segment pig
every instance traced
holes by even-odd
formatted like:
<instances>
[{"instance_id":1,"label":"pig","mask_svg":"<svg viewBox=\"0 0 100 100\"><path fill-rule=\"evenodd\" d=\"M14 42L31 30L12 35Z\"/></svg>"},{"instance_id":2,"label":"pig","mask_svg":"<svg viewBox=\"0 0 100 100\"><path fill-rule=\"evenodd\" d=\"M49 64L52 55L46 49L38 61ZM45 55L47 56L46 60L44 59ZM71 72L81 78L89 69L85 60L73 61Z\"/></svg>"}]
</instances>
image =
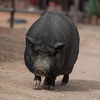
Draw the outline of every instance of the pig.
<instances>
[{"instance_id":1,"label":"pig","mask_svg":"<svg viewBox=\"0 0 100 100\"><path fill-rule=\"evenodd\" d=\"M48 11L45 13L34 23L32 25L29 29L26 35L26 46L24 56L25 64L29 70L31 72L35 75L34 80L34 88L36 89L40 89L41 77L45 77L44 81L43 86L44 89L53 90L55 89L55 81L57 76L62 75L63 75L61 85L65 86L68 83L69 79L69 75L72 71L78 57L79 49L79 42L80 40L78 31L76 27L70 19L62 13L60 12L50 11Z\"/></svg>"}]
</instances>

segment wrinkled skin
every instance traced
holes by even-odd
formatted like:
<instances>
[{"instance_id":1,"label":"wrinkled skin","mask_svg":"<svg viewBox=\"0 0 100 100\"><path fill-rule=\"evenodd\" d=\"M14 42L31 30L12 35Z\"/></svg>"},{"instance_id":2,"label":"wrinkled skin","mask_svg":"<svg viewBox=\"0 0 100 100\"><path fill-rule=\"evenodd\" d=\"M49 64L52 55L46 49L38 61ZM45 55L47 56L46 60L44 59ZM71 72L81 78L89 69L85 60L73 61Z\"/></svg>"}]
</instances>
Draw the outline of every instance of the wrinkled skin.
<instances>
[{"instance_id":1,"label":"wrinkled skin","mask_svg":"<svg viewBox=\"0 0 100 100\"><path fill-rule=\"evenodd\" d=\"M40 87L41 77L42 76L46 77L45 78L43 87L46 89L54 89L55 85L55 80L58 75L64 75L63 79L62 80L62 84L60 85L66 85L69 79L69 74L71 73L78 56L79 50L79 37L77 29L73 23L65 16L62 13L54 12L51 11L46 13L33 24L28 31L26 37L26 47L24 57L25 63L27 67L31 72L35 74L34 83L34 88L38 89Z\"/></svg>"}]
</instances>

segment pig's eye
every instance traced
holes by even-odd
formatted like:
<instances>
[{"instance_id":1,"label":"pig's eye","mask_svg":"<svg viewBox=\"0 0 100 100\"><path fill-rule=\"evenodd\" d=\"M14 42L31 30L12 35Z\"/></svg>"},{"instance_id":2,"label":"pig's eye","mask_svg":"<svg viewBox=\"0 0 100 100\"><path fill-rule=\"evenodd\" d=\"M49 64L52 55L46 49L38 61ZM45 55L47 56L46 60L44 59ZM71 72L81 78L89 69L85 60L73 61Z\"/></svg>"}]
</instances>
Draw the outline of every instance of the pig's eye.
<instances>
[{"instance_id":1,"label":"pig's eye","mask_svg":"<svg viewBox=\"0 0 100 100\"><path fill-rule=\"evenodd\" d=\"M40 52L40 48L35 46L33 48L33 52L39 54Z\"/></svg>"},{"instance_id":2,"label":"pig's eye","mask_svg":"<svg viewBox=\"0 0 100 100\"><path fill-rule=\"evenodd\" d=\"M38 52L34 50L34 47L32 50L34 56L38 56L39 53Z\"/></svg>"},{"instance_id":3,"label":"pig's eye","mask_svg":"<svg viewBox=\"0 0 100 100\"><path fill-rule=\"evenodd\" d=\"M49 49L49 53L54 54L55 54L56 50L55 52L55 49L51 48Z\"/></svg>"},{"instance_id":4,"label":"pig's eye","mask_svg":"<svg viewBox=\"0 0 100 100\"><path fill-rule=\"evenodd\" d=\"M55 51L55 56L57 53L61 53L63 49L64 48L56 48Z\"/></svg>"},{"instance_id":5,"label":"pig's eye","mask_svg":"<svg viewBox=\"0 0 100 100\"><path fill-rule=\"evenodd\" d=\"M57 52L61 52L62 50L62 48L57 48L57 50L56 48Z\"/></svg>"},{"instance_id":6,"label":"pig's eye","mask_svg":"<svg viewBox=\"0 0 100 100\"><path fill-rule=\"evenodd\" d=\"M38 52L39 50L40 52L40 48L35 46L34 49L34 51Z\"/></svg>"}]
</instances>

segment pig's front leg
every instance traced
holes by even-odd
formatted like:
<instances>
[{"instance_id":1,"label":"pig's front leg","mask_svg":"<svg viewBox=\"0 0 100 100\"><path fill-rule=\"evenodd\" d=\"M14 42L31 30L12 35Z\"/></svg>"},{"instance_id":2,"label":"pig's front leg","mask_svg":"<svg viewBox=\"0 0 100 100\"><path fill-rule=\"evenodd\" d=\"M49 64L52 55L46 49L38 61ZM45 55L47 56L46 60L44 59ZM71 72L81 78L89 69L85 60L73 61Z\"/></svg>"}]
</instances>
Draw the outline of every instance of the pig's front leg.
<instances>
[{"instance_id":1,"label":"pig's front leg","mask_svg":"<svg viewBox=\"0 0 100 100\"><path fill-rule=\"evenodd\" d=\"M55 82L56 76L53 76L49 75L51 76L46 76L44 82L43 86L44 88L45 89L50 90L54 90L55 88Z\"/></svg>"},{"instance_id":2,"label":"pig's front leg","mask_svg":"<svg viewBox=\"0 0 100 100\"><path fill-rule=\"evenodd\" d=\"M40 89L41 77L42 76L36 76L36 74L33 82L33 85L34 89Z\"/></svg>"}]
</instances>

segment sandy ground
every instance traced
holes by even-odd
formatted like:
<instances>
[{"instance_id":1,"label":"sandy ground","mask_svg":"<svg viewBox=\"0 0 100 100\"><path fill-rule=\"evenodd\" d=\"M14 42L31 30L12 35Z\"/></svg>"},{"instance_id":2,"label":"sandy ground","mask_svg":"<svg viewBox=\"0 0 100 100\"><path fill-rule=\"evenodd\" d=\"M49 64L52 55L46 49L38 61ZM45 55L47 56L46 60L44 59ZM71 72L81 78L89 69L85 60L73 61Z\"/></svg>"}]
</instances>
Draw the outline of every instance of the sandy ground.
<instances>
[{"instance_id":1,"label":"sandy ground","mask_svg":"<svg viewBox=\"0 0 100 100\"><path fill-rule=\"evenodd\" d=\"M28 13L15 13L15 14L14 18L17 19L23 19L27 21L27 23L25 24L14 24L14 27L17 28L26 28L30 26L32 24L33 24L34 21L39 18L40 15L38 14L34 14L30 13L26 14ZM8 21L10 18L10 13L8 12L0 12L0 26L3 27L9 27L10 25L9 21Z\"/></svg>"},{"instance_id":2,"label":"sandy ground","mask_svg":"<svg viewBox=\"0 0 100 100\"><path fill-rule=\"evenodd\" d=\"M27 69L24 64L23 57L24 50L25 46L25 36L27 29L28 28L23 28L19 29L19 28L12 29L0 27L0 100L100 100L100 26L91 26L85 25L87 26L79 25L78 27L80 34L81 41L80 46L80 52L79 57L73 71L70 76L70 80L67 86L60 86L62 76L59 76L56 81L56 89L53 91L43 90L45 89L38 90L34 90L33 87L33 81L34 75L31 74ZM30 26L31 24L31 20L29 24ZM0 19L2 22L3 20Z\"/></svg>"}]
</instances>

